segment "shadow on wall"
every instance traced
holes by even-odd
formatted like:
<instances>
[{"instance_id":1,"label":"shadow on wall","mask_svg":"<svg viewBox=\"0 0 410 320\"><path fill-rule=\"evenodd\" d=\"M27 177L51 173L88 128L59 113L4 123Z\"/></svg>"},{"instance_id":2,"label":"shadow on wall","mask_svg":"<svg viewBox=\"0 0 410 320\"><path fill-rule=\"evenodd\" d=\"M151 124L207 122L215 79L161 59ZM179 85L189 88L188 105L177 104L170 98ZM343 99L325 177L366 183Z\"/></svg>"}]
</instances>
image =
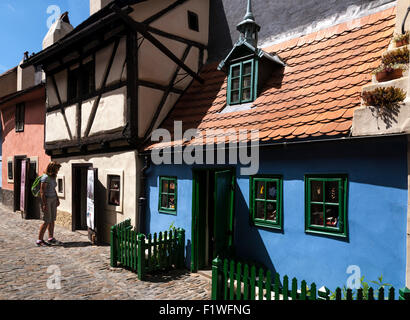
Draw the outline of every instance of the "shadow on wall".
<instances>
[{"instance_id":1,"label":"shadow on wall","mask_svg":"<svg viewBox=\"0 0 410 320\"><path fill-rule=\"evenodd\" d=\"M208 49L208 62L215 62L224 58L227 54L232 48L233 44L231 35L224 7L223 0L215 0L210 2L210 21Z\"/></svg>"},{"instance_id":2,"label":"shadow on wall","mask_svg":"<svg viewBox=\"0 0 410 320\"><path fill-rule=\"evenodd\" d=\"M236 255L241 259L255 263L258 266L262 266L270 270L275 274L276 269L262 239L258 228L250 225L251 224L249 216L249 207L238 185L236 183L235 192L235 208L234 243L239 245L235 246L237 250ZM282 233L281 231L277 231L269 230L274 233ZM240 237L246 234L246 240ZM241 228L237 228L240 226L245 226ZM245 230L246 228L246 232L241 232Z\"/></svg>"}]
</instances>

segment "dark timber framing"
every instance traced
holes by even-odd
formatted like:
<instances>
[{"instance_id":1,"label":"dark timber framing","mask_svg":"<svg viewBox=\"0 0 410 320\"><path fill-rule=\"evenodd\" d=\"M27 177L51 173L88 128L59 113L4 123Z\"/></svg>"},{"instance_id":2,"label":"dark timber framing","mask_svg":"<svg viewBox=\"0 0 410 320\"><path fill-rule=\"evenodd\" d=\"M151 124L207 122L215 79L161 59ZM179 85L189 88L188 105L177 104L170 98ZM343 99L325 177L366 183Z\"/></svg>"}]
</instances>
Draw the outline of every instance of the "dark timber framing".
<instances>
[{"instance_id":1,"label":"dark timber framing","mask_svg":"<svg viewBox=\"0 0 410 320\"><path fill-rule=\"evenodd\" d=\"M47 79L55 90L58 105L47 105L46 115L55 112L61 112L69 135L69 140L48 142L44 141L44 146L46 153L56 158L123 151L135 150L149 137L171 92L181 96L187 89L179 89L175 86L181 81L189 77L203 83L202 78L198 74L185 64L187 58L193 48L199 49L198 71L203 67L204 50L208 47L196 41L183 38L155 28L149 25L189 0L177 0L167 7L159 11L141 23L133 20L128 14L133 11L128 5L121 8L114 4L104 10L104 15L97 20L90 18L88 23L83 23L77 32L76 29L63 39L59 41L59 45L53 45L27 60L23 67L30 65L42 66L47 75ZM91 56L95 64L95 57L97 52L113 44L113 48L102 75L102 80L88 93L80 93L78 97L72 99L62 100L56 80L56 74L65 71L69 71L71 66L79 64L79 68L83 69L83 60ZM150 41L153 45L170 59L177 66L168 85L142 80L138 77L138 62L139 39ZM123 127L111 131L94 134L90 134L102 96L106 93L126 86L126 104L125 109L126 119ZM138 95L140 86L164 91L161 100L149 124L148 130L139 137L138 130L138 114L139 110ZM126 42L126 57L123 65L122 72L126 72L126 80L120 79L114 83L107 85L108 78L119 48L120 42L125 36ZM179 58L158 40L155 35L176 41L186 45L183 55ZM76 130L74 139L66 116L65 109L72 106L76 107ZM95 97L86 126L82 128L82 103ZM180 80L176 80L179 76L183 76ZM46 125L44 131L46 137Z\"/></svg>"}]
</instances>

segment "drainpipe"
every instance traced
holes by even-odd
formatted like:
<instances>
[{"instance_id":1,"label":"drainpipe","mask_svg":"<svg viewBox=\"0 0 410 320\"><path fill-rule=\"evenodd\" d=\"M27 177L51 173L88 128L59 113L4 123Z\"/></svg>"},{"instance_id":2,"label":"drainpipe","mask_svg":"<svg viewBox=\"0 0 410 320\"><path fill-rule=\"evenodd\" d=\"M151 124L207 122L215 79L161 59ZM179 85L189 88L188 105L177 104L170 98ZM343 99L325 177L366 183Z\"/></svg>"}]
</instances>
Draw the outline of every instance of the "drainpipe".
<instances>
[{"instance_id":1,"label":"drainpipe","mask_svg":"<svg viewBox=\"0 0 410 320\"><path fill-rule=\"evenodd\" d=\"M407 9L407 11L402 23L402 34L405 34L405 23L410 11L410 5Z\"/></svg>"},{"instance_id":2,"label":"drainpipe","mask_svg":"<svg viewBox=\"0 0 410 320\"><path fill-rule=\"evenodd\" d=\"M148 155L144 156L144 166L141 170L140 175L140 196L138 199L138 225L137 232L140 233L144 233L145 235L145 218L146 200L147 202L146 193L146 172L149 168L151 163L150 157L151 156Z\"/></svg>"}]
</instances>

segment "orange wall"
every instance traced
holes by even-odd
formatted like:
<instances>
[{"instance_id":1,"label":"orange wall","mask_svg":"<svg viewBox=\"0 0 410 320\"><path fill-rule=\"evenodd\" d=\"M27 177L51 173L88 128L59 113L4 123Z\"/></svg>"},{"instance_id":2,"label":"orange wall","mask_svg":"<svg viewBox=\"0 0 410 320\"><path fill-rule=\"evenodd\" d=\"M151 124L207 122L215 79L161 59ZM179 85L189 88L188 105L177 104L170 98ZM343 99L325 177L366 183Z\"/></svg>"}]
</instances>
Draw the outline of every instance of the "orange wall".
<instances>
[{"instance_id":1,"label":"orange wall","mask_svg":"<svg viewBox=\"0 0 410 320\"><path fill-rule=\"evenodd\" d=\"M45 154L44 147L44 125L45 103L44 96L40 97L35 97L35 100L25 101L25 115L24 132L15 132L15 103L1 108L1 119L3 128L2 163L2 169L3 189L13 190L13 184L9 184L7 181L7 161L9 157L13 157L17 155L25 155L28 157L38 157L38 174L41 174L46 168L51 158Z\"/></svg>"}]
</instances>

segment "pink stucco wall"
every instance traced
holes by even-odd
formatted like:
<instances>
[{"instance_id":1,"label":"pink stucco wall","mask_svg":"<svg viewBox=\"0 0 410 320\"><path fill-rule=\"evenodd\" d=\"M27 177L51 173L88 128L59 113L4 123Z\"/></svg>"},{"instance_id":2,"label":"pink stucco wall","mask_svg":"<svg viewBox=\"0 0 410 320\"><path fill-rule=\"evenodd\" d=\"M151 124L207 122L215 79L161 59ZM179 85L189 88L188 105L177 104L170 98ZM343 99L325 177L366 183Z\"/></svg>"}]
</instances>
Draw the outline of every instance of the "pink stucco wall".
<instances>
[{"instance_id":1,"label":"pink stucco wall","mask_svg":"<svg viewBox=\"0 0 410 320\"><path fill-rule=\"evenodd\" d=\"M44 88L42 87L32 92L28 93L1 106L1 118L3 130L2 161L2 169L3 189L13 190L13 184L7 183L7 158L19 155L24 155L28 157L38 157L38 173L41 174L46 168L51 158L45 154L44 147L44 127L45 99ZM25 115L24 132L15 132L15 105L20 102L25 102Z\"/></svg>"}]
</instances>

